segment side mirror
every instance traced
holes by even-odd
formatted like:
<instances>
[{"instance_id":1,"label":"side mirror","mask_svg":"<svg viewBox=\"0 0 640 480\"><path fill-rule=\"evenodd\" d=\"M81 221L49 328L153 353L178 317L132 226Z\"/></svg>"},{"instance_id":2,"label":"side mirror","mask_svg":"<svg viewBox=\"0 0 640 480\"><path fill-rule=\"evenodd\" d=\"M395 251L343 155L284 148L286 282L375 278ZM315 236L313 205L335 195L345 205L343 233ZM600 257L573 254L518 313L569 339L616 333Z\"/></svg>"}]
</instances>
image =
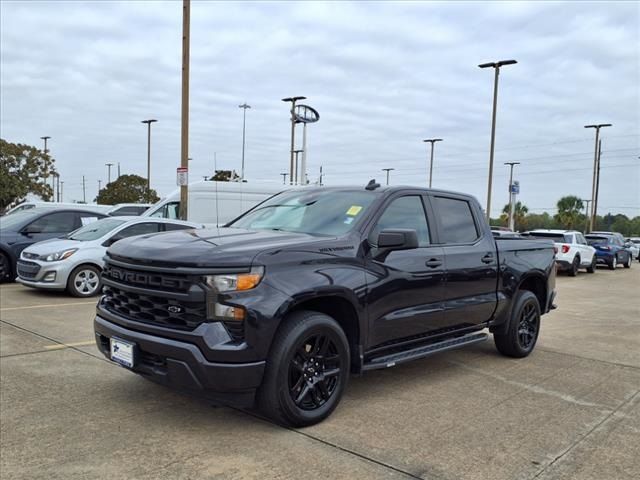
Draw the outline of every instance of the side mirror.
<instances>
[{"instance_id":1,"label":"side mirror","mask_svg":"<svg viewBox=\"0 0 640 480\"><path fill-rule=\"evenodd\" d=\"M378 234L377 243L377 247L380 249L385 249L390 251L395 250L405 250L418 248L419 245L416 230L410 229L385 229Z\"/></svg>"}]
</instances>

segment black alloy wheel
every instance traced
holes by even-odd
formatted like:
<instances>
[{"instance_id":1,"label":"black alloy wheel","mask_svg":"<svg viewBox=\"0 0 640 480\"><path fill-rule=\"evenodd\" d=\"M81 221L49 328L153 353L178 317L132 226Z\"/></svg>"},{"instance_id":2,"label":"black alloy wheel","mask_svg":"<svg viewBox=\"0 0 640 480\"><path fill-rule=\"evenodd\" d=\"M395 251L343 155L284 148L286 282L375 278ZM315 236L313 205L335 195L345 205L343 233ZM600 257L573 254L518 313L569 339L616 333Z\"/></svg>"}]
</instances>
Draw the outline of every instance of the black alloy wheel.
<instances>
[{"instance_id":1,"label":"black alloy wheel","mask_svg":"<svg viewBox=\"0 0 640 480\"><path fill-rule=\"evenodd\" d=\"M580 258L576 255L573 260L570 271L569 270L569 275L573 277L577 276L579 270L580 264Z\"/></svg>"},{"instance_id":2,"label":"black alloy wheel","mask_svg":"<svg viewBox=\"0 0 640 480\"><path fill-rule=\"evenodd\" d=\"M335 392L340 381L340 377L343 373L336 343L325 333L320 333L311 336L298 344L289 366L289 394L296 406L303 410L314 410L325 404Z\"/></svg>"},{"instance_id":3,"label":"black alloy wheel","mask_svg":"<svg viewBox=\"0 0 640 480\"><path fill-rule=\"evenodd\" d=\"M630 253L627 254L627 259L625 263L624 264L624 268L629 269L627 268L631 268L632 261L632 257Z\"/></svg>"},{"instance_id":4,"label":"black alloy wheel","mask_svg":"<svg viewBox=\"0 0 640 480\"><path fill-rule=\"evenodd\" d=\"M539 326L539 315L535 305L533 303L529 303L524 306L521 312L518 327L518 341L521 347L525 350L529 350L537 338Z\"/></svg>"},{"instance_id":5,"label":"black alloy wheel","mask_svg":"<svg viewBox=\"0 0 640 480\"><path fill-rule=\"evenodd\" d=\"M597 266L597 262L595 254L594 253L592 260L592 261L589 267L587 267L587 272L590 273L595 273Z\"/></svg>"}]
</instances>

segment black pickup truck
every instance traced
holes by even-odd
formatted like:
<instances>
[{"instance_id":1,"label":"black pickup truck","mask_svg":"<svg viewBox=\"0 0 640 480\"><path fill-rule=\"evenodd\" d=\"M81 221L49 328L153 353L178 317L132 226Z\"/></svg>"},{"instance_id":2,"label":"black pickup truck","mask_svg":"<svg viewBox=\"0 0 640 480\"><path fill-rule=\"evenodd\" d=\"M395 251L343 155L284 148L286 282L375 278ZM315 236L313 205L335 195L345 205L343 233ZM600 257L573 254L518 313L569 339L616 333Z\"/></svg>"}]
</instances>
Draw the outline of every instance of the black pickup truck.
<instances>
[{"instance_id":1,"label":"black pickup truck","mask_svg":"<svg viewBox=\"0 0 640 480\"><path fill-rule=\"evenodd\" d=\"M278 193L221 229L182 231L124 239L109 248L103 273L104 293L98 304L94 325L98 349L108 358L149 379L186 392L201 394L217 403L248 407L256 405L277 422L295 426L311 425L327 417L339 403L350 375L387 367L488 339L488 328L500 353L512 357L525 357L533 350L539 333L541 316L554 307L555 275L553 243L522 238L494 239L477 200L465 194L408 187L381 187L372 181L364 188L308 188Z\"/></svg>"}]
</instances>

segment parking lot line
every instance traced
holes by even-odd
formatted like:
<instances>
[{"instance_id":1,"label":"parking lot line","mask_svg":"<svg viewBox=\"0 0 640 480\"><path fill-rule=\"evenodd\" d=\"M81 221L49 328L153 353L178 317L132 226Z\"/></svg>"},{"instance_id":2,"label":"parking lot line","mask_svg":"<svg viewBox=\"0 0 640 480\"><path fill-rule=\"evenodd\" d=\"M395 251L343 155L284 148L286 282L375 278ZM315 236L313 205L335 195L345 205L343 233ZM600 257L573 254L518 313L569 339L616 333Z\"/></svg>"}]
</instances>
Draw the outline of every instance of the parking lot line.
<instances>
[{"instance_id":1,"label":"parking lot line","mask_svg":"<svg viewBox=\"0 0 640 480\"><path fill-rule=\"evenodd\" d=\"M90 302L84 302L62 303L56 304L34 305L30 306L16 307L0 308L0 312L7 311L19 310L28 309L47 308L65 306L83 305L96 304L96 301Z\"/></svg>"},{"instance_id":2,"label":"parking lot line","mask_svg":"<svg viewBox=\"0 0 640 480\"><path fill-rule=\"evenodd\" d=\"M54 350L68 348L73 347L88 346L93 345L95 344L95 340L89 340L85 341L79 342L60 344L50 345L45 346L44 348L48 350Z\"/></svg>"}]
</instances>

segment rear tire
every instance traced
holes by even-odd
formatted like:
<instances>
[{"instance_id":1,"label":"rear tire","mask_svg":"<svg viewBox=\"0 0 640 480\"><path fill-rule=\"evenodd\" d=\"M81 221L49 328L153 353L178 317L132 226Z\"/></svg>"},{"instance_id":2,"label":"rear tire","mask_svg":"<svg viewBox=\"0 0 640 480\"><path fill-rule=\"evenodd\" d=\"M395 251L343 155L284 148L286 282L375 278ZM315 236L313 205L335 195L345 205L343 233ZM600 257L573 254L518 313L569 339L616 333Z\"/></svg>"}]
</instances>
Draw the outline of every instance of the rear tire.
<instances>
[{"instance_id":1,"label":"rear tire","mask_svg":"<svg viewBox=\"0 0 640 480\"><path fill-rule=\"evenodd\" d=\"M67 283L67 292L76 297L90 297L99 294L102 288L100 273L100 271L96 266L86 264L85 265L81 265L74 269L69 276Z\"/></svg>"},{"instance_id":2,"label":"rear tire","mask_svg":"<svg viewBox=\"0 0 640 480\"><path fill-rule=\"evenodd\" d=\"M539 334L541 313L540 306L537 297L530 291L523 290L518 292L513 300L513 306L508 328L506 334L498 334L494 333L494 342L498 351L503 355L516 358L522 358L527 356L533 351Z\"/></svg>"},{"instance_id":3,"label":"rear tire","mask_svg":"<svg viewBox=\"0 0 640 480\"><path fill-rule=\"evenodd\" d=\"M595 273L597 267L597 263L595 254L594 253L590 266L587 267L586 271L591 274L594 273Z\"/></svg>"},{"instance_id":4,"label":"rear tire","mask_svg":"<svg viewBox=\"0 0 640 480\"><path fill-rule=\"evenodd\" d=\"M0 283L6 282L11 280L11 276L12 268L10 260L8 256L4 253L0 253Z\"/></svg>"},{"instance_id":5,"label":"rear tire","mask_svg":"<svg viewBox=\"0 0 640 480\"><path fill-rule=\"evenodd\" d=\"M327 418L338 405L347 383L350 370L350 356L348 340L340 326L333 318L321 313L310 311L298 311L287 316L277 335L267 360L264 379L257 396L258 406L263 413L278 423L295 427L303 427L315 424Z\"/></svg>"},{"instance_id":6,"label":"rear tire","mask_svg":"<svg viewBox=\"0 0 640 480\"><path fill-rule=\"evenodd\" d=\"M569 276L573 277L577 276L579 270L580 264L580 257L576 255L573 260L570 270L568 272Z\"/></svg>"},{"instance_id":7,"label":"rear tire","mask_svg":"<svg viewBox=\"0 0 640 480\"><path fill-rule=\"evenodd\" d=\"M608 265L608 266L610 270L615 270L617 267L617 256L614 255L613 259L612 260Z\"/></svg>"},{"instance_id":8,"label":"rear tire","mask_svg":"<svg viewBox=\"0 0 640 480\"><path fill-rule=\"evenodd\" d=\"M629 269L627 268L631 268L632 259L631 254L628 254L627 259L627 260L624 264L624 268Z\"/></svg>"}]
</instances>

